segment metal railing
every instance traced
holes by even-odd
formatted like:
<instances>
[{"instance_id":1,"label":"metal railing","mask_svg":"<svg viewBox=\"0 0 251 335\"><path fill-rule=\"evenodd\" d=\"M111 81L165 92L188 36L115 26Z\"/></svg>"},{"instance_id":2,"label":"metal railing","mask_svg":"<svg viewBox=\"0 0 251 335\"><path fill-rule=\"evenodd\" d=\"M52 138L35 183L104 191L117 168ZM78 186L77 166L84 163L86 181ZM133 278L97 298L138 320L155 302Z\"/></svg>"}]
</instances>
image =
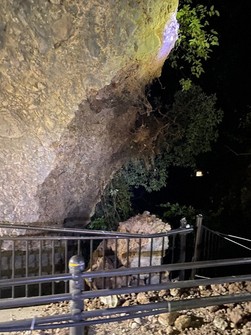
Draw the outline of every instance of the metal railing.
<instances>
[{"instance_id":1,"label":"metal railing","mask_svg":"<svg viewBox=\"0 0 251 335\"><path fill-rule=\"evenodd\" d=\"M70 301L70 309L68 313L26 320L17 320L0 323L0 331L5 332L41 329L70 328L70 335L78 335L83 334L83 328L90 325L158 314L192 308L228 303L251 301L251 294L239 294L205 298L159 302L133 306L118 306L90 311L85 311L85 300L97 297L153 291L168 290L172 288L185 288L230 282L251 280L251 274L244 274L237 277L229 276L212 278L194 279L186 280L188 274L197 274L198 269L233 268L233 266L251 265L251 257L241 258L205 260L201 260L200 246L203 241L197 221L197 233L195 241L195 250L192 261L185 246L192 244L187 239L193 235L193 228L183 226L179 229L160 234L142 235L100 231L80 230L49 228L39 228L40 232L44 232L58 235L27 237L8 237L0 238L1 246L0 260L1 270L0 290L2 294L0 301L0 309L8 309L66 301ZM17 226L14 228L38 231L37 227ZM170 281L175 273L179 273L179 281ZM3 267L4 263L8 268Z\"/></svg>"},{"instance_id":2,"label":"metal railing","mask_svg":"<svg viewBox=\"0 0 251 335\"><path fill-rule=\"evenodd\" d=\"M70 313L27 320L19 320L0 323L0 330L4 332L41 329L51 329L68 327L73 330L72 334L83 334L83 327L101 323L117 321L150 315L156 315L161 313L177 311L184 309L197 308L213 305L249 301L251 300L251 294L239 294L196 299L170 301L133 306L108 308L91 311L84 311L84 303L85 299L91 299L96 297L116 295L120 294L146 292L150 290L159 291L164 289L179 288L187 288L202 285L206 286L212 284L234 282L237 278L233 277L191 280L176 282L161 283L152 285L140 285L136 287L131 287L111 289L101 289L94 291L84 291L83 286L84 279L104 277L109 278L112 276L121 276L131 274L138 275L142 273L152 273L161 272L165 270L171 271L179 269L186 269L215 267L236 265L241 264L251 264L251 258L201 262L194 262L155 266L141 269L137 268L129 269L129 273L125 270L118 269L106 271L84 272L84 259L80 256L73 256L69 262L70 273L57 276L37 277L28 279L28 283L34 281L42 283L52 280L70 280L70 293L27 298L7 299L0 300L0 309L21 307L65 301L71 301L71 306ZM0 286L21 284L27 282L26 278L10 282L0 281ZM239 281L251 280L251 275L238 276Z\"/></svg>"},{"instance_id":3,"label":"metal railing","mask_svg":"<svg viewBox=\"0 0 251 335\"><path fill-rule=\"evenodd\" d=\"M61 273L67 273L69 259L74 255L82 255L86 264L88 265L88 269L92 269L94 261L97 261L97 248L99 260L103 269L110 265L110 268L118 268L123 265L126 268L134 266L141 267L144 265L151 266L155 263L160 264L165 260L169 263L173 263L185 258L186 251L183 244L179 243L182 237L184 244L188 234L193 232L193 228L186 229L182 228L159 234L144 235L140 234L124 234L124 233L75 229L44 228L40 228L28 226L11 225L11 228L28 230L36 233L41 232L48 234L41 237L41 235L8 237L9 236L0 237L0 278L5 279L12 280L21 278L38 277L49 275L56 276ZM69 285L68 281L58 280L57 281L38 283L35 281L20 285L10 285L0 289L0 298L11 298L37 296L48 294L60 293L69 291ZM124 256L122 264L117 255L119 251L118 248L123 249ZM141 280L146 281L147 279L142 275L132 279L138 282ZM103 278L102 283L98 282L101 288L108 286ZM120 283L116 283L116 278L111 278L114 287ZM125 285L129 285L129 279L132 280L128 275ZM132 263L130 257L134 253L135 257ZM148 279L153 282L151 274ZM0 224L0 228L7 226ZM156 254L156 245L158 246L157 255Z\"/></svg>"},{"instance_id":4,"label":"metal railing","mask_svg":"<svg viewBox=\"0 0 251 335\"><path fill-rule=\"evenodd\" d=\"M195 261L218 260L222 259L231 258L250 257L251 253L251 240L242 237L225 234L215 231L214 231L203 225L203 219L202 215L198 215L196 219L196 223L195 234L196 232L194 251L193 260ZM193 269L191 273L191 277L200 276L211 277L225 275L238 275L247 273L250 270L243 264L239 264L239 266L235 268L227 269L223 268L207 269Z\"/></svg>"}]
</instances>

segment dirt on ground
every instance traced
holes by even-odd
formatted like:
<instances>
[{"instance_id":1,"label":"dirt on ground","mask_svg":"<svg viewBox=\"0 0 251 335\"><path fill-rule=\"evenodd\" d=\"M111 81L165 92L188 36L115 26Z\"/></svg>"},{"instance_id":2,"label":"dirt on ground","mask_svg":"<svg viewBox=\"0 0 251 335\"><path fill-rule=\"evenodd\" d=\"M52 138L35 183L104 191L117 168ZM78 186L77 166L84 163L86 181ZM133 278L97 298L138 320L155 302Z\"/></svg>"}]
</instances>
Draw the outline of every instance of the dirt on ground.
<instances>
[{"instance_id":1,"label":"dirt on ground","mask_svg":"<svg viewBox=\"0 0 251 335\"><path fill-rule=\"evenodd\" d=\"M135 318L128 320L97 325L86 328L84 334L87 335L119 335L123 334L134 335L151 335L153 334L164 335L235 335L239 334L246 335L251 335L251 296L250 301L242 303L214 306L161 314L140 318L140 315L135 315ZM159 292L136 293L118 296L115 300L118 306L128 306L153 302L167 301L183 299L188 299L240 293L251 293L251 282L236 283L213 285L205 287L201 286L197 288L189 289L177 289L163 290ZM0 314L0 321L5 321L8 319L19 319L55 315L69 312L69 302L63 302L26 309L10 310ZM51 334L60 335L69 335L69 328L65 329L43 330L32 330L21 332L12 332L8 334L32 335L47 335ZM93 310L99 308L107 308L108 299L97 298L85 301L85 310ZM5 333L0 332L0 335L7 334Z\"/></svg>"}]
</instances>

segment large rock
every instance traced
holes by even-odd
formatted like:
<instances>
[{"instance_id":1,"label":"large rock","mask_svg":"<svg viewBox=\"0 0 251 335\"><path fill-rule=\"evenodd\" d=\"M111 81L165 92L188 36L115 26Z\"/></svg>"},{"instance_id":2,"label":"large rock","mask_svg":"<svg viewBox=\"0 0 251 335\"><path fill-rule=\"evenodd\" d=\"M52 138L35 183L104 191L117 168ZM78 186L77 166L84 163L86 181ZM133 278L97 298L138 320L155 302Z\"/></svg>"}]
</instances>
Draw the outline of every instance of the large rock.
<instances>
[{"instance_id":1,"label":"large rock","mask_svg":"<svg viewBox=\"0 0 251 335\"><path fill-rule=\"evenodd\" d=\"M144 96L144 85L159 74L164 61L174 44L177 37L177 23L175 17L177 0L152 0L148 1L112 0L78 0L74 1L58 0L2 0L0 11L0 173L1 177L0 200L0 221L20 223L45 222L62 223L64 218L74 216L86 218L90 216L104 188L113 174L135 151L135 142L132 135L137 114L146 112L147 106Z\"/></svg>"},{"instance_id":2,"label":"large rock","mask_svg":"<svg viewBox=\"0 0 251 335\"><path fill-rule=\"evenodd\" d=\"M164 234L171 230L171 226L148 212L144 212L133 217L124 222L120 222L117 230L119 233L132 234L136 237L114 239L112 238L102 241L94 252L89 265L89 271L103 270L104 269L108 270L116 268L127 268L157 266L162 264L166 252L169 246L169 240L168 236L158 236L158 234ZM113 277L107 278L105 285L110 288L120 286L136 285L148 283L157 284L164 281L167 281L169 273L167 272L147 274L142 272L139 277L127 276L117 277L117 281ZM97 288L101 288L104 284L103 278L96 278L94 283ZM141 235L148 235L148 237L144 237Z\"/></svg>"}]
</instances>

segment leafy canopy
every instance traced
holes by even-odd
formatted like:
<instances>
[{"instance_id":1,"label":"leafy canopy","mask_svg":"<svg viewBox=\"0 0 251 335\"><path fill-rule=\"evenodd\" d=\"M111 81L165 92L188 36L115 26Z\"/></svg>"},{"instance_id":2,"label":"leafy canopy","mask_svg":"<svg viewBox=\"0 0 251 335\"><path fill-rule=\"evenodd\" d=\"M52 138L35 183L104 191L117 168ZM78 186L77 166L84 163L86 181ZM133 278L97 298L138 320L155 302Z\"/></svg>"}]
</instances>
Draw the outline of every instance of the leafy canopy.
<instances>
[{"instance_id":1,"label":"leafy canopy","mask_svg":"<svg viewBox=\"0 0 251 335\"><path fill-rule=\"evenodd\" d=\"M204 71L202 62L208 60L212 52L212 47L219 45L218 36L217 32L213 29L211 29L209 19L214 16L220 16L219 12L215 9L213 5L209 8L205 5L201 4L193 4L196 2L191 0L182 0L180 3L180 7L177 14L177 19L180 25L178 41L169 58L170 65L174 68L182 71L182 78L180 82L184 90L190 88L193 77L199 78Z\"/></svg>"},{"instance_id":2,"label":"leafy canopy","mask_svg":"<svg viewBox=\"0 0 251 335\"><path fill-rule=\"evenodd\" d=\"M155 156L150 166L145 164L145 160L141 159L134 160L130 162L119 171L107 187L102 197L101 203L97 207L96 214L90 228L103 229L115 229L117 223L128 218L132 213L132 209L131 198L134 190L142 186L147 192L158 191L162 188L167 186L168 178L168 171L171 166L194 167L197 155L211 150L211 144L216 141L218 134L218 125L221 121L223 115L222 111L216 108L216 99L215 95L206 95L199 86L193 86L187 91L178 91L175 95L174 102L171 108L167 113L168 117L165 117L166 122L170 123L169 127L162 129L168 129L168 131L176 134L171 138L165 133L161 134L162 140L160 143L160 153ZM177 205L171 208L177 210Z\"/></svg>"},{"instance_id":3,"label":"leafy canopy","mask_svg":"<svg viewBox=\"0 0 251 335\"><path fill-rule=\"evenodd\" d=\"M175 95L175 100L172 108L172 112L176 117L176 121L180 130L179 131L180 135L175 142L172 149L173 165L180 166L194 166L196 157L200 154L211 150L211 144L217 140L218 136L218 126L221 122L223 117L223 111L216 109L216 102L217 100L215 95L206 95L200 87L192 85L188 91L178 91Z\"/></svg>"}]
</instances>

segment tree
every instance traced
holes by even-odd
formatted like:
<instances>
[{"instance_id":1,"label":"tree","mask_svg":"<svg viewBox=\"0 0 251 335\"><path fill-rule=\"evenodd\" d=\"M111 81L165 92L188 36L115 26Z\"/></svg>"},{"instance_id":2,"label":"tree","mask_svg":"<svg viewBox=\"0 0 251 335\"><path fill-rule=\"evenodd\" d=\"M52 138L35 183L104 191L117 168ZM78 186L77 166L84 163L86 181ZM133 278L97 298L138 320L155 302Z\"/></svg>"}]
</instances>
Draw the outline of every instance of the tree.
<instances>
[{"instance_id":1,"label":"tree","mask_svg":"<svg viewBox=\"0 0 251 335\"><path fill-rule=\"evenodd\" d=\"M216 102L217 100L215 95L206 95L199 86L192 86L188 91L180 91L176 93L174 103L172 107L172 114L175 114L177 126L179 130L179 136L174 142L172 151L173 161L173 165L182 166L195 166L195 159L199 154L207 152L211 150L211 144L217 140L218 134L218 126L222 120L224 113L216 108Z\"/></svg>"},{"instance_id":2,"label":"tree","mask_svg":"<svg viewBox=\"0 0 251 335\"><path fill-rule=\"evenodd\" d=\"M180 3L180 7L177 14L177 19L180 25L179 32L179 38L169 58L170 65L181 72L181 77L180 82L184 90L185 89L189 89L193 78L199 78L204 71L203 64L204 61L208 60L212 52L212 47L219 45L217 33L214 29L211 29L209 19L214 16L219 16L219 12L215 9L213 5L209 8L205 5L201 4L194 4L194 1L190 0L182 0Z\"/></svg>"},{"instance_id":3,"label":"tree","mask_svg":"<svg viewBox=\"0 0 251 335\"><path fill-rule=\"evenodd\" d=\"M115 228L118 222L129 217L132 213L132 208L130 199L133 194L134 190L140 187L145 189L146 192L158 191L162 188L167 186L168 180L168 169L173 166L191 167L194 168L196 164L196 157L200 154L211 150L211 144L217 140L218 134L218 126L222 119L223 115L222 111L216 108L216 99L215 95L206 95L199 86L193 86L187 91L178 91L174 98L174 102L170 109L166 111L165 115L160 115L162 131L159 132L159 137L155 144L154 150L158 153L149 162L142 158L130 162L121 169L116 175L113 180L108 186L97 209L92 226L94 228ZM149 152L154 152L150 148ZM163 126L164 121L166 126Z\"/></svg>"}]
</instances>

